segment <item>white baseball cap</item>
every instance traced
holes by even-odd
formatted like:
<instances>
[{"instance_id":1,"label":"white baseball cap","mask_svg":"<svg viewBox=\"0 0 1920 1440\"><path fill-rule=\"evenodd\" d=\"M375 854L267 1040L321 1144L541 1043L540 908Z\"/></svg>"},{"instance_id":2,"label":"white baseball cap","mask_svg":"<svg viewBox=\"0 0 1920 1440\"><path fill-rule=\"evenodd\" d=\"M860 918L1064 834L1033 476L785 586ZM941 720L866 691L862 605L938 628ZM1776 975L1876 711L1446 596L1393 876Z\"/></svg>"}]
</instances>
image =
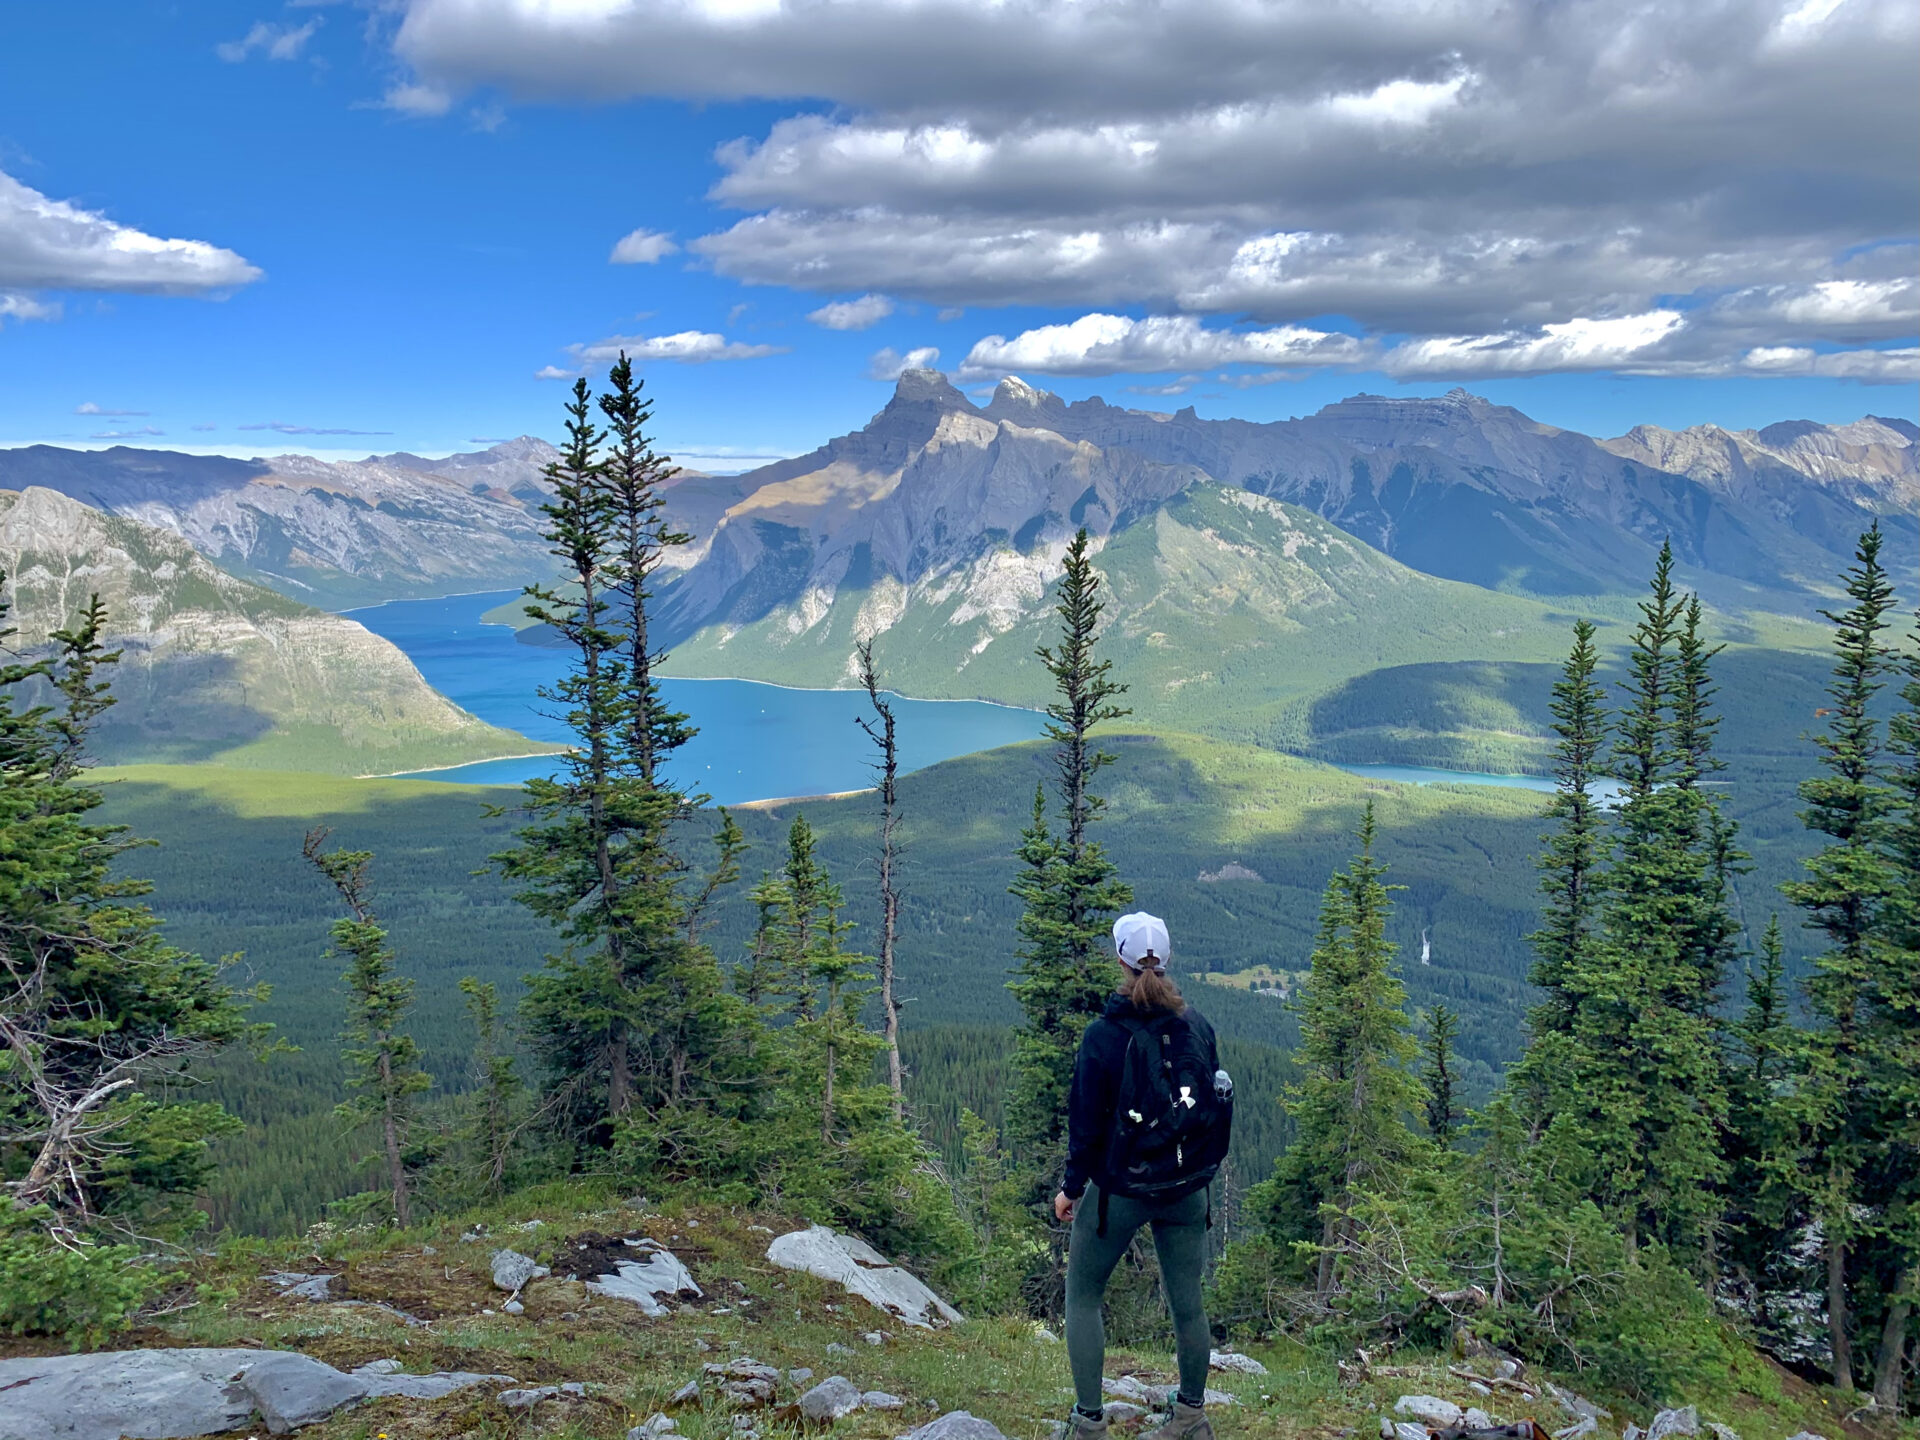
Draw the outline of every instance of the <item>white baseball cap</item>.
<instances>
[{"instance_id":1,"label":"white baseball cap","mask_svg":"<svg viewBox=\"0 0 1920 1440\"><path fill-rule=\"evenodd\" d=\"M1145 912L1135 912L1121 917L1114 923L1113 936L1117 955L1123 965L1137 973L1148 968L1163 973L1170 954L1170 939L1166 923L1159 918Z\"/></svg>"}]
</instances>

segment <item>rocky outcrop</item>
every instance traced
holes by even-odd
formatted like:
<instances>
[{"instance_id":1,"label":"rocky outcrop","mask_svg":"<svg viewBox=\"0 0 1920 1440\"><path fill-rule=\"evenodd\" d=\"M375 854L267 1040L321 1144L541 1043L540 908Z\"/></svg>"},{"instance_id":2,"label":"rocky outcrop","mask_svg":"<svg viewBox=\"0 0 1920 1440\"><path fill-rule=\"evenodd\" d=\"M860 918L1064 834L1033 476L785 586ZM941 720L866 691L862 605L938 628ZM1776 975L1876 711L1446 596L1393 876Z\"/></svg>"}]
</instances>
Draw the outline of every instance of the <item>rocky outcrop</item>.
<instances>
[{"instance_id":1,"label":"rocky outcrop","mask_svg":"<svg viewBox=\"0 0 1920 1440\"><path fill-rule=\"evenodd\" d=\"M432 690L400 649L351 620L308 607L222 571L178 535L93 509L55 491L37 487L15 494L0 492L0 556L15 648L32 655L51 633L71 625L96 593L106 608L106 643L122 657L108 673L117 703L101 717L96 751L105 760L206 760L352 773L388 772L544 749L477 719Z\"/></svg>"},{"instance_id":2,"label":"rocky outcrop","mask_svg":"<svg viewBox=\"0 0 1920 1440\"><path fill-rule=\"evenodd\" d=\"M479 1384L511 1383L511 1377L463 1372L407 1375L392 1360L378 1361L346 1373L307 1356L291 1352L207 1348L129 1351L0 1361L0 1440L178 1440L223 1434L249 1426L256 1414L270 1433L279 1435L322 1420L350 1404L389 1394L430 1400Z\"/></svg>"},{"instance_id":3,"label":"rocky outcrop","mask_svg":"<svg viewBox=\"0 0 1920 1440\"><path fill-rule=\"evenodd\" d=\"M818 1225L777 1237L768 1247L767 1258L782 1269L804 1271L837 1284L908 1325L924 1328L960 1323L964 1317L911 1273L895 1265L857 1236L837 1233L827 1227Z\"/></svg>"}]
</instances>

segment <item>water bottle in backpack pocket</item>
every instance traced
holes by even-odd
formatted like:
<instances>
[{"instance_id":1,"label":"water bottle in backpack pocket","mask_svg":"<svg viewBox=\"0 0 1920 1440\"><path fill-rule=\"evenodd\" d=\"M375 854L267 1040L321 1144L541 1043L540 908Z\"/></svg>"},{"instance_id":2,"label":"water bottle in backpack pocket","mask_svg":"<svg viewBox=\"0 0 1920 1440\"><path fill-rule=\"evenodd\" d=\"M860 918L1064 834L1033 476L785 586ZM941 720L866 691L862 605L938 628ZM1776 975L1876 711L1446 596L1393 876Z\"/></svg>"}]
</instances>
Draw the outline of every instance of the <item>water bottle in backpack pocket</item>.
<instances>
[{"instance_id":1,"label":"water bottle in backpack pocket","mask_svg":"<svg viewBox=\"0 0 1920 1440\"><path fill-rule=\"evenodd\" d=\"M1166 1013L1150 1017L1115 1017L1129 1032L1105 1160L1112 1193L1148 1200L1175 1200L1210 1183L1228 1152L1232 1118L1232 1082L1217 1065L1204 1033L1178 1014Z\"/></svg>"}]
</instances>

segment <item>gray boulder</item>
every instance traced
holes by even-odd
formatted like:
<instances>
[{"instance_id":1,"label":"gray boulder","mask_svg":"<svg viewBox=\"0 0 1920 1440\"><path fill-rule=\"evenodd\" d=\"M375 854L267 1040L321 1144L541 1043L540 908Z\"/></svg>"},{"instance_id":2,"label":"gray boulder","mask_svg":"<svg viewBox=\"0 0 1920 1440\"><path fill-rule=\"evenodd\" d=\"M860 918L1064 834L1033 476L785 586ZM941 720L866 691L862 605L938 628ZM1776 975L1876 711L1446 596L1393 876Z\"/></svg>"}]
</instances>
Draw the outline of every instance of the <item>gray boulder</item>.
<instances>
[{"instance_id":1,"label":"gray boulder","mask_svg":"<svg viewBox=\"0 0 1920 1440\"><path fill-rule=\"evenodd\" d=\"M1700 1427L1696 1408L1691 1405L1680 1409L1663 1410L1657 1413L1646 1432L1646 1440L1668 1440L1675 1436L1695 1437L1699 1435Z\"/></svg>"},{"instance_id":2,"label":"gray boulder","mask_svg":"<svg viewBox=\"0 0 1920 1440\"><path fill-rule=\"evenodd\" d=\"M550 1273L547 1267L539 1265L529 1257L508 1248L493 1253L491 1264L492 1282L495 1287L516 1296L531 1280L544 1277Z\"/></svg>"},{"instance_id":3,"label":"gray boulder","mask_svg":"<svg viewBox=\"0 0 1920 1440\"><path fill-rule=\"evenodd\" d=\"M1210 1352L1209 1365L1211 1370L1257 1375L1265 1375L1269 1372L1264 1365L1251 1357L1237 1352L1226 1352L1215 1350Z\"/></svg>"},{"instance_id":4,"label":"gray boulder","mask_svg":"<svg viewBox=\"0 0 1920 1440\"><path fill-rule=\"evenodd\" d=\"M427 1374L411 1374L401 1371L399 1360L387 1359L371 1362L348 1373L367 1385L369 1399L393 1395L417 1399L438 1399L462 1389L481 1384L513 1384L513 1376L473 1372L438 1372Z\"/></svg>"},{"instance_id":5,"label":"gray boulder","mask_svg":"<svg viewBox=\"0 0 1920 1440\"><path fill-rule=\"evenodd\" d=\"M1715 1440L1741 1440L1740 1434L1731 1427L1719 1422L1705 1422L1705 1427Z\"/></svg>"},{"instance_id":6,"label":"gray boulder","mask_svg":"<svg viewBox=\"0 0 1920 1440\"><path fill-rule=\"evenodd\" d=\"M1582 1440L1582 1437L1597 1434L1598 1422L1594 1416L1584 1416L1574 1423L1559 1430L1553 1432L1554 1440Z\"/></svg>"},{"instance_id":7,"label":"gray boulder","mask_svg":"<svg viewBox=\"0 0 1920 1440\"><path fill-rule=\"evenodd\" d=\"M1436 1428L1444 1428L1461 1424L1464 1412L1459 1406L1442 1398L1425 1395L1406 1395L1398 1398L1393 1408L1394 1413Z\"/></svg>"},{"instance_id":8,"label":"gray boulder","mask_svg":"<svg viewBox=\"0 0 1920 1440\"><path fill-rule=\"evenodd\" d=\"M627 1433L626 1440L658 1440L662 1437L677 1432L678 1428L677 1422L663 1413L657 1412L640 1425L632 1427Z\"/></svg>"},{"instance_id":9,"label":"gray boulder","mask_svg":"<svg viewBox=\"0 0 1920 1440\"><path fill-rule=\"evenodd\" d=\"M835 1375L822 1381L801 1395L796 1402L800 1413L808 1419L819 1424L830 1424L862 1407L863 1399L861 1390L845 1377Z\"/></svg>"},{"instance_id":10,"label":"gray boulder","mask_svg":"<svg viewBox=\"0 0 1920 1440\"><path fill-rule=\"evenodd\" d=\"M1465 1410L1461 1423L1466 1427L1472 1429L1494 1428L1497 1423L1489 1413L1476 1407L1470 1407Z\"/></svg>"},{"instance_id":11,"label":"gray boulder","mask_svg":"<svg viewBox=\"0 0 1920 1440\"><path fill-rule=\"evenodd\" d=\"M773 1404L781 1372L749 1357L742 1357L723 1364L712 1363L703 1367L703 1375L715 1383L721 1398L737 1409L745 1410L758 1409Z\"/></svg>"},{"instance_id":12,"label":"gray boulder","mask_svg":"<svg viewBox=\"0 0 1920 1440\"><path fill-rule=\"evenodd\" d=\"M902 1397L883 1391L874 1390L863 1392L861 1398L864 1407L871 1410L882 1411L897 1411L905 1409L906 1401Z\"/></svg>"},{"instance_id":13,"label":"gray boulder","mask_svg":"<svg viewBox=\"0 0 1920 1440\"><path fill-rule=\"evenodd\" d=\"M965 1411L952 1411L906 1433L902 1440L1006 1440L1005 1436L994 1425Z\"/></svg>"},{"instance_id":14,"label":"gray boulder","mask_svg":"<svg viewBox=\"0 0 1920 1440\"><path fill-rule=\"evenodd\" d=\"M264 1277L268 1283L275 1285L284 1295L320 1302L329 1301L331 1282L338 1277L331 1274L312 1274L293 1272L277 1272Z\"/></svg>"},{"instance_id":15,"label":"gray boulder","mask_svg":"<svg viewBox=\"0 0 1920 1440\"><path fill-rule=\"evenodd\" d=\"M1124 1423L1139 1419L1149 1413L1144 1407L1122 1400L1106 1402L1103 1408L1108 1423Z\"/></svg>"}]
</instances>

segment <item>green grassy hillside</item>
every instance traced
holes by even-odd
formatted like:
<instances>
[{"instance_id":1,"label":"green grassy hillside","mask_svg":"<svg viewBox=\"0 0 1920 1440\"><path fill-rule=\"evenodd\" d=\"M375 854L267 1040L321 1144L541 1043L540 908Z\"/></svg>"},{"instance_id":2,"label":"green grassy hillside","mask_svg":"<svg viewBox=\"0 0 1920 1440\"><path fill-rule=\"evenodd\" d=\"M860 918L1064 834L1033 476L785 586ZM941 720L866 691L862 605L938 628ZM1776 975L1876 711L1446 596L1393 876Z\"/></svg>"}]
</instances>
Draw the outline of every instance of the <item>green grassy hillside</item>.
<instances>
[{"instance_id":1,"label":"green grassy hillside","mask_svg":"<svg viewBox=\"0 0 1920 1440\"><path fill-rule=\"evenodd\" d=\"M1109 539L1095 561L1109 592L1104 651L1132 687L1128 699L1139 722L1293 749L1305 746L1308 699L1379 667L1438 661L1549 661L1561 652L1571 616L1540 602L1431 577L1397 563L1310 512L1235 489L1202 484ZM845 684L854 639L875 631L876 658L889 682L910 695L1043 703L1045 679L1031 653L1054 629L1042 555L1021 553L1011 540L963 574L925 578L910 589L863 574L858 555L836 591L808 597L744 628L710 627L675 648L668 671L686 675L735 675L797 685ZM1602 618L1621 607L1608 600Z\"/></svg>"},{"instance_id":2,"label":"green grassy hillside","mask_svg":"<svg viewBox=\"0 0 1920 1440\"><path fill-rule=\"evenodd\" d=\"M19 494L0 492L0 556L17 648L34 655L97 595L106 610L104 641L122 657L108 673L116 702L96 727L92 749L107 761L197 763L365 774L414 770L554 748L482 722L435 692L398 648L352 621L302 604L221 571L173 533L96 510L49 489L31 488Z\"/></svg>"}]
</instances>

